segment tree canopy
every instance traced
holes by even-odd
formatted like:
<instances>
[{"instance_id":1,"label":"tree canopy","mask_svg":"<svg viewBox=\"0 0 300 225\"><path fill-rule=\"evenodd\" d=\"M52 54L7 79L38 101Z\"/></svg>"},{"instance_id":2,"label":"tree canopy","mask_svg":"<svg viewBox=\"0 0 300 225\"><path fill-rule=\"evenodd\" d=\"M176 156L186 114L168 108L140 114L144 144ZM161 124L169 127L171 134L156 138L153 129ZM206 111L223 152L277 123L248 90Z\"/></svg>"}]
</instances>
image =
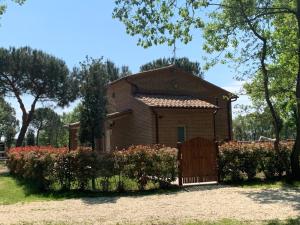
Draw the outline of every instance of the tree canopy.
<instances>
[{"instance_id":1,"label":"tree canopy","mask_svg":"<svg viewBox=\"0 0 300 225\"><path fill-rule=\"evenodd\" d=\"M13 142L13 141L18 129L18 122L16 118L16 114L14 109L12 108L10 104L5 101L3 97L0 97L0 140L4 139L5 142L8 147L10 147Z\"/></svg>"},{"instance_id":2,"label":"tree canopy","mask_svg":"<svg viewBox=\"0 0 300 225\"><path fill-rule=\"evenodd\" d=\"M129 68L129 67L124 65L120 67L122 68L117 67L115 63L110 60L106 60L104 64L106 68L107 73L109 78L109 81L113 81L125 76L131 75L132 73Z\"/></svg>"},{"instance_id":3,"label":"tree canopy","mask_svg":"<svg viewBox=\"0 0 300 225\"><path fill-rule=\"evenodd\" d=\"M40 133L43 132L43 137L44 137L42 145L47 145L51 144L55 146L59 145L56 143L57 135L60 135L60 130L61 130L63 126L59 115L50 108L38 108L36 110L31 123L31 127L33 127L36 131L36 145L40 145Z\"/></svg>"},{"instance_id":4,"label":"tree canopy","mask_svg":"<svg viewBox=\"0 0 300 225\"><path fill-rule=\"evenodd\" d=\"M110 74L108 74L105 63L102 62L102 59L87 59L85 62L81 63L81 67L80 72L82 79L81 93L82 95L82 102L80 116L80 131L79 138L81 143L83 144L92 146L94 150L96 147L96 140L98 140L102 137L103 133L104 125L104 121L106 117L106 86L110 79Z\"/></svg>"},{"instance_id":5,"label":"tree canopy","mask_svg":"<svg viewBox=\"0 0 300 225\"><path fill-rule=\"evenodd\" d=\"M0 3L0 16L4 14L7 8L7 5L2 3ZM20 5L25 4L23 3L27 0L11 0L11 1L16 3Z\"/></svg>"},{"instance_id":6,"label":"tree canopy","mask_svg":"<svg viewBox=\"0 0 300 225\"><path fill-rule=\"evenodd\" d=\"M190 72L196 76L203 77L203 72L202 72L200 64L197 62L193 62L188 59L189 58L183 57L181 58L179 58L175 59L175 63L173 58L161 58L145 64L140 67L140 71L145 71L154 69L159 68L173 64L174 64L178 67L186 71L186 72Z\"/></svg>"},{"instance_id":7,"label":"tree canopy","mask_svg":"<svg viewBox=\"0 0 300 225\"><path fill-rule=\"evenodd\" d=\"M28 47L16 48L13 47L8 49L0 48L0 92L6 96L12 96L16 98L22 113L22 124L16 145L21 146L28 127L33 117L37 101L51 101L56 103L60 106L66 106L71 101L75 100L78 94L78 81L75 73L70 73L64 61L61 60L53 56L38 50L34 50ZM30 95L33 99L29 111L25 106L23 100L23 95Z\"/></svg>"},{"instance_id":8,"label":"tree canopy","mask_svg":"<svg viewBox=\"0 0 300 225\"><path fill-rule=\"evenodd\" d=\"M261 81L264 86L264 97L274 121L274 125L277 135L280 131L280 115L276 110L269 88L270 82L274 83L270 77L270 69L273 65L278 68L278 62L282 65L289 65L283 61L295 59L294 70L282 67L283 74L294 78L291 83L285 79L281 79L284 88L294 90L294 106L297 120L295 120L296 130L296 139L291 158L293 175L300 180L300 166L299 162L300 148L300 36L300 0L216 0L192 1L188 0L182 1L167 0L163 1L157 0L151 1L115 0L115 7L113 15L125 24L127 33L139 36L138 44L146 48L154 45L166 43L172 46L177 39L186 44L192 40L194 28L203 30L205 39L204 48L212 57L208 65L214 65L217 61L235 63L236 67L241 69L239 78L250 79L258 74L264 75Z\"/></svg>"}]
</instances>

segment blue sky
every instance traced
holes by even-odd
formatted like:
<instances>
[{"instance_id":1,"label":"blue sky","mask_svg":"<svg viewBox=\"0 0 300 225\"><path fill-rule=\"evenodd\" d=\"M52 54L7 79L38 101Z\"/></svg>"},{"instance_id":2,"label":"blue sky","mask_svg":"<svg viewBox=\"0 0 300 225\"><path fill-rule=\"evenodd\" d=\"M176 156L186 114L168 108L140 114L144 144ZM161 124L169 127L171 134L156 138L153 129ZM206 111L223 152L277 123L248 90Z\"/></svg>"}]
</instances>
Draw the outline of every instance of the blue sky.
<instances>
[{"instance_id":1,"label":"blue sky","mask_svg":"<svg viewBox=\"0 0 300 225\"><path fill-rule=\"evenodd\" d=\"M88 55L95 58L103 56L112 60L118 65L128 65L132 72L138 72L140 65L161 57L172 57L172 48L167 46L158 46L147 49L144 49L136 45L137 39L126 34L124 25L120 22L112 18L112 12L114 5L114 0L62 0L27 0L23 6L18 6L8 2L8 9L0 21L1 25L0 30L0 42L2 47L17 46L15 47L26 46L43 50L65 60L70 69L81 61ZM234 71L225 65L219 65L205 72L205 79L230 91L239 91L241 83L233 79ZM200 31L195 31L194 40L187 45L178 45L177 52L178 57L185 56L204 64L202 58L205 54L202 49L202 40ZM20 113L17 105L15 99L8 99L16 109L18 117L20 119ZM241 104L248 103L247 97L243 96L234 104ZM56 112L70 111L74 105L72 103L70 107L63 109L57 108ZM26 105L30 104L30 98L26 97Z\"/></svg>"}]
</instances>

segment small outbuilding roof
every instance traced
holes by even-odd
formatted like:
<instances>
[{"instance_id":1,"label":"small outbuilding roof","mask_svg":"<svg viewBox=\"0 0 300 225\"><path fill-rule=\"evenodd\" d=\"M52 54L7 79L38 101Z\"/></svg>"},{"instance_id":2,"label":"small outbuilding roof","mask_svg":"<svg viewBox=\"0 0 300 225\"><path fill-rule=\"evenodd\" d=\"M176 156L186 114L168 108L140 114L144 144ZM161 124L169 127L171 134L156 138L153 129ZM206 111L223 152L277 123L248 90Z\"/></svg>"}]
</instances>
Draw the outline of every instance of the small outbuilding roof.
<instances>
[{"instance_id":1,"label":"small outbuilding roof","mask_svg":"<svg viewBox=\"0 0 300 225\"><path fill-rule=\"evenodd\" d=\"M188 96L180 96L160 95L151 95L139 94L135 96L136 99L151 107L164 108L193 108L212 109L216 109L219 107L196 97Z\"/></svg>"}]
</instances>

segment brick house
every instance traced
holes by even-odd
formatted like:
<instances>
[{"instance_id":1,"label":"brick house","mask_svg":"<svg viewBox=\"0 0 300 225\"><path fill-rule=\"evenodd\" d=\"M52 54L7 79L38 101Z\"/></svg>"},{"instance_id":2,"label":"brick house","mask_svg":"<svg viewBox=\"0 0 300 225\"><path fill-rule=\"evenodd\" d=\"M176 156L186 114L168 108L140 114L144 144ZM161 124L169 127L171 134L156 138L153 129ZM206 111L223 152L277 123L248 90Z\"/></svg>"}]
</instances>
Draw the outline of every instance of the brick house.
<instances>
[{"instance_id":1,"label":"brick house","mask_svg":"<svg viewBox=\"0 0 300 225\"><path fill-rule=\"evenodd\" d=\"M197 137L202 137L207 139L228 140L232 139L232 117L231 104L237 97L231 93L200 78L184 71L174 66L167 66L167 67L139 73L119 79L109 84L107 88L107 96L108 100L107 109L107 119L105 125L105 131L99 149L107 151L117 148L125 148L131 145L160 143L168 146L175 147L177 143ZM76 148L77 144L76 133L79 125L76 123L70 126L71 148Z\"/></svg>"}]
</instances>

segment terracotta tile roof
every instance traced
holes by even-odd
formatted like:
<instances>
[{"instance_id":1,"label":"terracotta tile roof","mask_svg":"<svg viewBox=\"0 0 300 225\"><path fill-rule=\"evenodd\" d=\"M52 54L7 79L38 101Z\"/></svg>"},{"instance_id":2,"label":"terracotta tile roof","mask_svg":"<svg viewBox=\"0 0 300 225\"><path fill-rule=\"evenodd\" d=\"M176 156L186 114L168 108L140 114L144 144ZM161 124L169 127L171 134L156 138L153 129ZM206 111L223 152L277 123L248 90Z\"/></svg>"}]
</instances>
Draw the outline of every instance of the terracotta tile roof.
<instances>
[{"instance_id":1,"label":"terracotta tile roof","mask_svg":"<svg viewBox=\"0 0 300 225\"><path fill-rule=\"evenodd\" d=\"M218 107L212 104L198 98L190 96L180 96L160 95L147 95L139 94L134 97L147 105L151 107L172 108L203 108L207 109L212 108L210 109L218 108Z\"/></svg>"}]
</instances>

